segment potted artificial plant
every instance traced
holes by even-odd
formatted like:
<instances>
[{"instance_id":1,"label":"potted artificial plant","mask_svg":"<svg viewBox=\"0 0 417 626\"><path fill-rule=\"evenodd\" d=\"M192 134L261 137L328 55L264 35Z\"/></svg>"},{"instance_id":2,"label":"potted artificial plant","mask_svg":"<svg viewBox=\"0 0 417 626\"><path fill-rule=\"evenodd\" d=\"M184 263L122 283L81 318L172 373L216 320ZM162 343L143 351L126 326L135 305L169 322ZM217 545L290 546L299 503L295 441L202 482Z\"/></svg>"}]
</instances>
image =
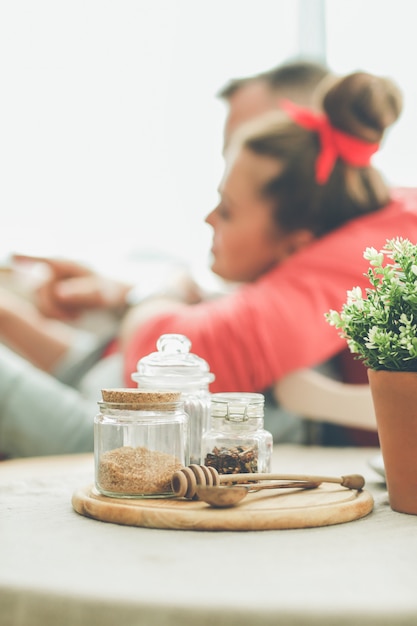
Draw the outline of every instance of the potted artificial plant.
<instances>
[{"instance_id":1,"label":"potted artificial plant","mask_svg":"<svg viewBox=\"0 0 417 626\"><path fill-rule=\"evenodd\" d=\"M357 355L368 369L368 376L373 400L390 504L391 508L399 512L417 514L417 246L404 238L389 239L379 252L373 248L366 248L363 257L369 261L367 276L370 284L364 295L358 286L347 292L347 299L340 312L330 311L326 314L327 321L338 329L341 336L345 338L351 352Z\"/></svg>"}]
</instances>

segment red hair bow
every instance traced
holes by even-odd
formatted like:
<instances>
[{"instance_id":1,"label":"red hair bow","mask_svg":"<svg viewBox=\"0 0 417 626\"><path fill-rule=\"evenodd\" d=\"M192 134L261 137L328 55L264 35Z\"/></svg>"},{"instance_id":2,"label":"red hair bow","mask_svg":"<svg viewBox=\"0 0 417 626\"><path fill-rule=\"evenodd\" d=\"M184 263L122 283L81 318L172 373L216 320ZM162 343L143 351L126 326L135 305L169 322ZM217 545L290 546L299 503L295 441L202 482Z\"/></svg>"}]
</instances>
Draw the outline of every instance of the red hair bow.
<instances>
[{"instance_id":1,"label":"red hair bow","mask_svg":"<svg viewBox=\"0 0 417 626\"><path fill-rule=\"evenodd\" d=\"M310 109L299 106L289 100L285 100L280 103L281 108L286 112L295 123L306 129L316 131L319 136L321 148L316 161L316 181L320 184L326 183L333 169L337 158L341 158L345 163L358 167L364 167L369 166L372 155L379 149L379 143L369 143L337 129L331 125L326 115L322 113L317 113Z\"/></svg>"}]
</instances>

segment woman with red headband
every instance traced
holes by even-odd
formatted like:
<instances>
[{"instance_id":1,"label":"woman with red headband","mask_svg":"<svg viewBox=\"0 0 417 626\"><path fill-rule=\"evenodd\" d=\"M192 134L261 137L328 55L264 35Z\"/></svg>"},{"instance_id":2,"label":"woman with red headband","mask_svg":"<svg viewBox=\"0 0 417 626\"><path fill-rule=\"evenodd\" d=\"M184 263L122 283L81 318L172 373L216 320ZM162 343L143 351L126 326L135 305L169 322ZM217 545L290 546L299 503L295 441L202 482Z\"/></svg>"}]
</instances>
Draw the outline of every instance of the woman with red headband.
<instances>
[{"instance_id":1,"label":"woman with red headband","mask_svg":"<svg viewBox=\"0 0 417 626\"><path fill-rule=\"evenodd\" d=\"M285 102L281 103L284 110L253 121L239 130L226 156L226 172L220 187L221 202L206 219L213 228L212 270L224 278L242 284L231 295L191 306L169 301L159 302L166 310L155 315L155 303L144 304L126 320L123 338L126 384L132 384L131 375L139 358L155 349L156 340L163 332L183 333L190 338L194 352L207 360L216 376L211 391L264 391L286 374L301 368L316 366L341 352L345 345L323 318L328 309L339 309L352 285L365 285L366 263L361 255L367 246L381 247L388 238L401 235L417 242L417 192L407 200L392 193L370 161L383 138L384 132L399 116L402 105L401 93L391 81L365 73L355 73L333 83L324 95L321 114Z\"/></svg>"},{"instance_id":2,"label":"woman with red headband","mask_svg":"<svg viewBox=\"0 0 417 626\"><path fill-rule=\"evenodd\" d=\"M325 321L324 314L330 309L339 310L353 284L365 287L363 250L370 245L379 250L388 238L402 236L417 241L417 191L392 193L370 162L382 139L385 131L399 116L402 105L400 92L390 81L364 73L355 73L334 83L324 95L321 115L284 101L282 111L254 120L238 130L226 153L226 170L220 186L220 203L206 219L213 229L212 270L235 287L226 295L190 304L164 296L147 300L132 308L125 317L120 338L126 385L134 385L131 377L139 359L155 350L158 337L165 333L182 333L191 340L193 352L206 360L215 376L211 391L265 391L283 376L300 368L317 366L343 351L346 345ZM26 377L19 376L20 364L11 358L7 377L0 376L0 407L5 388L12 378L19 381L20 397L31 397L31 411L23 416L17 394L7 396L7 410L0 410L0 452L13 455L73 452L92 449L92 421L96 407L43 372L26 369ZM31 383L34 377L43 397L42 412L36 418ZM114 285L104 293L125 295L126 289L116 290Z\"/></svg>"}]
</instances>

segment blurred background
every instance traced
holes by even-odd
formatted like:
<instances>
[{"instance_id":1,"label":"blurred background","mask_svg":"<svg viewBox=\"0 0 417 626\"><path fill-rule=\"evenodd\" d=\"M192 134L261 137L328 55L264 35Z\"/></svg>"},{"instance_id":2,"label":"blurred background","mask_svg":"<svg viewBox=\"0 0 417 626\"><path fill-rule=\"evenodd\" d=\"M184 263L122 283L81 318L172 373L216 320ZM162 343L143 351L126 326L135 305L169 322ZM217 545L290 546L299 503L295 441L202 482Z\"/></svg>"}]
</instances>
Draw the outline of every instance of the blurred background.
<instances>
[{"instance_id":1,"label":"blurred background","mask_svg":"<svg viewBox=\"0 0 417 626\"><path fill-rule=\"evenodd\" d=\"M102 268L122 271L124 258L172 256L202 272L207 264L212 232L203 219L217 202L217 187L222 174L222 131L226 108L215 94L230 78L250 75L299 56L325 61L334 72L342 74L359 69L391 77L400 85L405 97L405 110L374 161L394 186L417 186L417 82L415 78L417 1L413 0L176 0L15 0L0 2L0 258L5 260L11 251L56 255L85 260Z\"/></svg>"}]
</instances>

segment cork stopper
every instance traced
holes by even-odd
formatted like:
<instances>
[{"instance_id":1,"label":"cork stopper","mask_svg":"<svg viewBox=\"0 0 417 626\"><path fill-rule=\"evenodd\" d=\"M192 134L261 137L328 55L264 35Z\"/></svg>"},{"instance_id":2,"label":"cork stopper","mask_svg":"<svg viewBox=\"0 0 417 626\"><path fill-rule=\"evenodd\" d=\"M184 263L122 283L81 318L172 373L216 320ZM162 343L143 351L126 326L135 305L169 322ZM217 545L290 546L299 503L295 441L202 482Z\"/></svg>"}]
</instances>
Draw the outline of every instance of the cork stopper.
<instances>
[{"instance_id":1,"label":"cork stopper","mask_svg":"<svg viewBox=\"0 0 417 626\"><path fill-rule=\"evenodd\" d=\"M104 402L112 404L113 408L128 408L132 409L149 408L150 406L171 404L179 401L181 396L181 392L173 391L154 391L131 388L116 388L112 389L101 389L102 398Z\"/></svg>"}]
</instances>

